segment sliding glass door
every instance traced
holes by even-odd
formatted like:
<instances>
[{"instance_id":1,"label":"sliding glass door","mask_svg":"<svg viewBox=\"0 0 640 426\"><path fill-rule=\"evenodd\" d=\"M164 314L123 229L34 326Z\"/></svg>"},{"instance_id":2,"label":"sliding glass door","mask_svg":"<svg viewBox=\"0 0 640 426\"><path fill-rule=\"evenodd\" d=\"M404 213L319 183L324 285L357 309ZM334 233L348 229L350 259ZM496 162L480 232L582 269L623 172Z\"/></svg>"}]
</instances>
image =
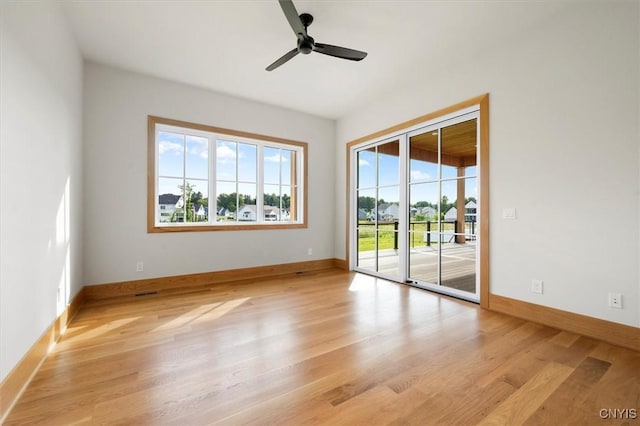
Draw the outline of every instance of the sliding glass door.
<instances>
[{"instance_id":1,"label":"sliding glass door","mask_svg":"<svg viewBox=\"0 0 640 426\"><path fill-rule=\"evenodd\" d=\"M399 243L400 239L399 226L401 214L400 195L400 144L399 139L392 139L362 148L356 153L357 158L356 205L357 213L355 222L357 259L356 267L362 271L375 273L381 276L396 280L400 280L400 268Z\"/></svg>"},{"instance_id":2,"label":"sliding glass door","mask_svg":"<svg viewBox=\"0 0 640 426\"><path fill-rule=\"evenodd\" d=\"M478 111L472 111L442 120L417 126L402 134L356 147L350 154L355 171L352 175L352 240L357 243L352 245L356 270L473 301L479 301L478 259L479 223L479 150Z\"/></svg>"},{"instance_id":3,"label":"sliding glass door","mask_svg":"<svg viewBox=\"0 0 640 426\"><path fill-rule=\"evenodd\" d=\"M409 234L408 281L414 285L477 301L479 292L477 276L478 206L477 116L467 115L424 129L419 129L409 134L409 161L408 202L410 207Z\"/></svg>"}]
</instances>

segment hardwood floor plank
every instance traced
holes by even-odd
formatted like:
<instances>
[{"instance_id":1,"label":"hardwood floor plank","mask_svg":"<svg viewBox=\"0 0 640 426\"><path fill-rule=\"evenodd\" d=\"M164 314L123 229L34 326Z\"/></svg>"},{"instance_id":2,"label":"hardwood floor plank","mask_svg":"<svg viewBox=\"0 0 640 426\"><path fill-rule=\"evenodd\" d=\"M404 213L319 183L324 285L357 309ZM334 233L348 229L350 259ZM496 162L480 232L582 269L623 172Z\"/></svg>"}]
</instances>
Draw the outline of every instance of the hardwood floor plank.
<instances>
[{"instance_id":1,"label":"hardwood floor plank","mask_svg":"<svg viewBox=\"0 0 640 426\"><path fill-rule=\"evenodd\" d=\"M573 372L572 368L561 364L553 363L549 363L538 373L528 381L501 404L479 423L481 425L515 425L524 423L542 404L566 379Z\"/></svg>"},{"instance_id":2,"label":"hardwood floor plank","mask_svg":"<svg viewBox=\"0 0 640 426\"><path fill-rule=\"evenodd\" d=\"M556 423L562 419L567 417L568 413L570 418L578 420L583 424L593 423L598 420L597 413L595 412L588 413L581 410L575 410L575 406L580 406L587 394L590 388L596 384L608 370L611 364L607 362L593 358L587 357L550 396L547 401L540 406L525 423L530 425L551 424Z\"/></svg>"},{"instance_id":3,"label":"hardwood floor plank","mask_svg":"<svg viewBox=\"0 0 640 426\"><path fill-rule=\"evenodd\" d=\"M632 408L640 406L640 353L484 309L477 305L363 275L337 269L300 275L179 289L142 297L121 297L88 302L79 312L7 418L5 425L30 424L55 425L84 424L186 425L293 424L406 424L551 423L566 405L572 405L561 422L589 424L600 408Z\"/></svg>"}]
</instances>

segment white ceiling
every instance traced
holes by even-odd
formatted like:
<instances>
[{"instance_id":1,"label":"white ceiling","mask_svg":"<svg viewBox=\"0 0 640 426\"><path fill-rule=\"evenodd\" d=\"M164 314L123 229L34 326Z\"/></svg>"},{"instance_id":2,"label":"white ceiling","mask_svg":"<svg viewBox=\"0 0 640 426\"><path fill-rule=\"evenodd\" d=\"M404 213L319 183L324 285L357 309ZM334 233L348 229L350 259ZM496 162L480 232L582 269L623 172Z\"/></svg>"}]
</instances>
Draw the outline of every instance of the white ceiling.
<instances>
[{"instance_id":1,"label":"white ceiling","mask_svg":"<svg viewBox=\"0 0 640 426\"><path fill-rule=\"evenodd\" d=\"M427 81L431 73L439 73L480 53L489 47L522 36L533 27L543 25L546 18L570 3L555 1L364 1L294 1L297 11L311 13L315 19L308 32L318 42L368 51L368 56L361 62L347 61L316 53L298 56L270 73L264 68L296 45L296 38L276 0L126 1L78 1L64 0L63 8L82 53L88 60L329 118L340 118L373 100L382 98L399 84L417 76Z\"/></svg>"}]
</instances>

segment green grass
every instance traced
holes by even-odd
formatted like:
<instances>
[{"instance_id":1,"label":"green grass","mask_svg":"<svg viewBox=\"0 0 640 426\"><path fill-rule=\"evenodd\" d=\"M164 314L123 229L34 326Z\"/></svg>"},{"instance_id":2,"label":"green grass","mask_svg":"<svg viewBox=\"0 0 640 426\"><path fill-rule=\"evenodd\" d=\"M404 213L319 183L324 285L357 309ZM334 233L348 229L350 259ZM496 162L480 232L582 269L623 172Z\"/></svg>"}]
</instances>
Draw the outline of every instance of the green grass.
<instances>
[{"instance_id":1,"label":"green grass","mask_svg":"<svg viewBox=\"0 0 640 426\"><path fill-rule=\"evenodd\" d=\"M369 222L360 222L358 236L358 251L361 252L375 250L375 225ZM394 248L394 223L379 224L378 228L379 232L378 239L378 249L381 250ZM412 223L409 228L410 247L419 247L427 245L423 240L427 227L426 223ZM443 231L453 231L453 223L443 223ZM431 231L437 231L437 223L431 223Z\"/></svg>"}]
</instances>

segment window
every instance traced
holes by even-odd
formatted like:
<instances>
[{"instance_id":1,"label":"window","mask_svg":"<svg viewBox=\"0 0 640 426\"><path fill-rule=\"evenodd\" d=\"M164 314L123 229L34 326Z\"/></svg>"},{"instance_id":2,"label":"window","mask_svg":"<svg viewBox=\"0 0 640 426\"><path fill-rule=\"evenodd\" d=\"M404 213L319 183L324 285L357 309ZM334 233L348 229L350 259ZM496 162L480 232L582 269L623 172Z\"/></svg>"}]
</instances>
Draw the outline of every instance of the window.
<instances>
[{"instance_id":1,"label":"window","mask_svg":"<svg viewBox=\"0 0 640 426\"><path fill-rule=\"evenodd\" d=\"M148 189L148 232L299 228L306 227L306 143L149 116Z\"/></svg>"}]
</instances>

